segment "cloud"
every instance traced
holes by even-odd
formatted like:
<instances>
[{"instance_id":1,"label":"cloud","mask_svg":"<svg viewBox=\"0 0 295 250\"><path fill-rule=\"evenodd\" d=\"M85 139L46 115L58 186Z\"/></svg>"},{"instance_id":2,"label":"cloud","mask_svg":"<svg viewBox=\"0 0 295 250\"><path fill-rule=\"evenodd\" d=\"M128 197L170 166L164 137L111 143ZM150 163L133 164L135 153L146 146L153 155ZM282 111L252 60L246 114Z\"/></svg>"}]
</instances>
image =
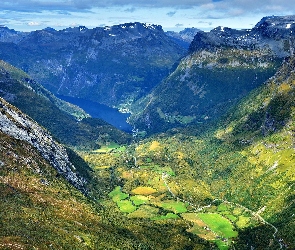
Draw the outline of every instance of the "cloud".
<instances>
[{"instance_id":1,"label":"cloud","mask_svg":"<svg viewBox=\"0 0 295 250\"><path fill-rule=\"evenodd\" d=\"M34 12L39 12L43 10L63 10L74 11L78 12L84 10L89 10L93 8L102 8L119 6L123 7L128 7L127 11L128 10L134 11L134 8L140 7L149 8L174 7L181 8L189 8L193 6L199 6L203 4L211 2L211 0L185 0L181 1L175 0L162 0L158 1L152 0L153 1L139 0L102 0L98 1L88 0L13 0L15 1L7 0L2 0L0 10L8 10L25 12L29 10L29 11Z\"/></svg>"},{"instance_id":2,"label":"cloud","mask_svg":"<svg viewBox=\"0 0 295 250\"><path fill-rule=\"evenodd\" d=\"M132 7L133 8L128 8L123 11L126 12L132 13L136 11L136 8Z\"/></svg>"},{"instance_id":3,"label":"cloud","mask_svg":"<svg viewBox=\"0 0 295 250\"><path fill-rule=\"evenodd\" d=\"M178 23L174 26L176 27L180 28L178 27L183 27L185 25L183 24Z\"/></svg>"},{"instance_id":4,"label":"cloud","mask_svg":"<svg viewBox=\"0 0 295 250\"><path fill-rule=\"evenodd\" d=\"M129 12L133 12L139 8L166 8L183 9L200 8L205 11L213 11L229 15L240 15L240 13L247 15L255 13L268 13L276 15L295 12L294 0L279 0L281 1L273 0L225 0L181 0L183 1L175 0L152 0L148 1L144 0L102 0L98 1L90 0L12 0L1 0L0 11L5 10L23 12L41 12L45 10L48 11L60 11L61 13L90 11L95 8L103 8L118 7L122 8L122 11ZM177 12L171 11L166 14L171 17Z\"/></svg>"},{"instance_id":5,"label":"cloud","mask_svg":"<svg viewBox=\"0 0 295 250\"><path fill-rule=\"evenodd\" d=\"M206 24L210 26L212 25L212 22L208 21L210 22L204 21L200 21L197 23L202 24Z\"/></svg>"},{"instance_id":6,"label":"cloud","mask_svg":"<svg viewBox=\"0 0 295 250\"><path fill-rule=\"evenodd\" d=\"M171 11L166 14L166 15L170 17L173 17L176 13L176 11Z\"/></svg>"},{"instance_id":7,"label":"cloud","mask_svg":"<svg viewBox=\"0 0 295 250\"><path fill-rule=\"evenodd\" d=\"M42 25L38 22L30 21L32 22L28 22L27 25L30 26L38 26Z\"/></svg>"}]
</instances>

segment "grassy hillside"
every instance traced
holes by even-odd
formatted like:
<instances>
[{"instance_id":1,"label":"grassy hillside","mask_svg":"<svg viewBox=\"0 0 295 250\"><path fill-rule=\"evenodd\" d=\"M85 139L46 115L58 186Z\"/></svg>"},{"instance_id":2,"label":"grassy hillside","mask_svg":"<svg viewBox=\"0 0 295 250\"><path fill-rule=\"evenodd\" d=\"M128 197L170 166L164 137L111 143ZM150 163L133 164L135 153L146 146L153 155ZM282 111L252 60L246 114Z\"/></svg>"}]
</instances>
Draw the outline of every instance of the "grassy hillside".
<instances>
[{"instance_id":1,"label":"grassy hillside","mask_svg":"<svg viewBox=\"0 0 295 250\"><path fill-rule=\"evenodd\" d=\"M183 232L184 223L180 221L154 222L144 218L138 219L134 218L131 222L125 214L121 214L114 205L107 201L98 204L91 202L59 176L56 172L39 154L36 150L26 143L12 138L0 132L1 139L0 144L0 223L1 227L0 236L0 249L7 249L179 249L192 248L199 245L201 249L206 249L206 243ZM100 190L108 190L101 184Z\"/></svg>"}]
</instances>

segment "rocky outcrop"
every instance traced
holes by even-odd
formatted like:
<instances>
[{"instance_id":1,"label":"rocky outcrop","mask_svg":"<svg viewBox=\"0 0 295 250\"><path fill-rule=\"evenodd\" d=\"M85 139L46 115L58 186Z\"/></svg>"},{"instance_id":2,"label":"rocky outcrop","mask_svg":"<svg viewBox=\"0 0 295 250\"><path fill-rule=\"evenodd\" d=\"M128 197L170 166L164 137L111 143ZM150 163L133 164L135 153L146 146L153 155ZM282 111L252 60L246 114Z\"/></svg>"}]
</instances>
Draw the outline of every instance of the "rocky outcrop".
<instances>
[{"instance_id":1,"label":"rocky outcrop","mask_svg":"<svg viewBox=\"0 0 295 250\"><path fill-rule=\"evenodd\" d=\"M6 102L4 99L0 98L0 130L4 133L16 139L20 140L25 141L30 144L37 149L44 159L46 159L57 171L61 175L73 185L81 191L85 193L87 192L86 187L86 180L78 175L75 171L75 167L69 160L66 150L62 145L55 141L49 133L35 122L27 116L13 106Z\"/></svg>"},{"instance_id":2,"label":"rocky outcrop","mask_svg":"<svg viewBox=\"0 0 295 250\"><path fill-rule=\"evenodd\" d=\"M271 16L262 18L261 21L256 24L254 28L246 30L237 30L225 27L218 27L208 32L198 32L191 44L189 49L191 53L205 49L210 50L214 50L222 48L230 47L238 49L249 49L268 50L273 55L282 58L293 54L295 35L295 16Z\"/></svg>"}]
</instances>

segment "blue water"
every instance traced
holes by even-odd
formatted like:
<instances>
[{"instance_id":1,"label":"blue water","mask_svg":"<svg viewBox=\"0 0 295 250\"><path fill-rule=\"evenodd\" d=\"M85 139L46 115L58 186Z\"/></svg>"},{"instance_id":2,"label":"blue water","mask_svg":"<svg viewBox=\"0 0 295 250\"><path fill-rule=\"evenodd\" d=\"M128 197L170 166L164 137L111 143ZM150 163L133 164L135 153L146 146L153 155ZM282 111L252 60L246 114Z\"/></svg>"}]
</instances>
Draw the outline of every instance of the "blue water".
<instances>
[{"instance_id":1,"label":"blue water","mask_svg":"<svg viewBox=\"0 0 295 250\"><path fill-rule=\"evenodd\" d=\"M126 121L129 116L129 114L119 112L118 109L112 108L105 105L94 102L80 98L79 98L64 96L57 95L57 97L65 101L69 102L78 106L84 110L94 118L99 118L105 121L119 129L127 132L131 132L132 131L132 127Z\"/></svg>"}]
</instances>

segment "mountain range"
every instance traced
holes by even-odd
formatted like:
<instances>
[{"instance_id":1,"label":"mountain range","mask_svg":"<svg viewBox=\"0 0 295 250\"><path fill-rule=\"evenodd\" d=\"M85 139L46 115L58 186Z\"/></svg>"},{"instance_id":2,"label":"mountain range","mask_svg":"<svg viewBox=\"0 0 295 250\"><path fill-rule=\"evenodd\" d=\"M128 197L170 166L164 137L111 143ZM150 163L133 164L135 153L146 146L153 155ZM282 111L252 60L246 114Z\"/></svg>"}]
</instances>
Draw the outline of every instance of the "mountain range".
<instances>
[{"instance_id":1,"label":"mountain range","mask_svg":"<svg viewBox=\"0 0 295 250\"><path fill-rule=\"evenodd\" d=\"M186 50L174 42L166 35L161 26L138 23L128 23L120 25L90 29L83 27L78 27L57 31L50 28L27 33L14 31L4 27L0 28L0 36L1 46L0 55L2 59L23 70L54 94L82 98L111 106L127 108L131 102L146 94L168 74L170 69L179 58L185 54Z\"/></svg>"}]
</instances>

